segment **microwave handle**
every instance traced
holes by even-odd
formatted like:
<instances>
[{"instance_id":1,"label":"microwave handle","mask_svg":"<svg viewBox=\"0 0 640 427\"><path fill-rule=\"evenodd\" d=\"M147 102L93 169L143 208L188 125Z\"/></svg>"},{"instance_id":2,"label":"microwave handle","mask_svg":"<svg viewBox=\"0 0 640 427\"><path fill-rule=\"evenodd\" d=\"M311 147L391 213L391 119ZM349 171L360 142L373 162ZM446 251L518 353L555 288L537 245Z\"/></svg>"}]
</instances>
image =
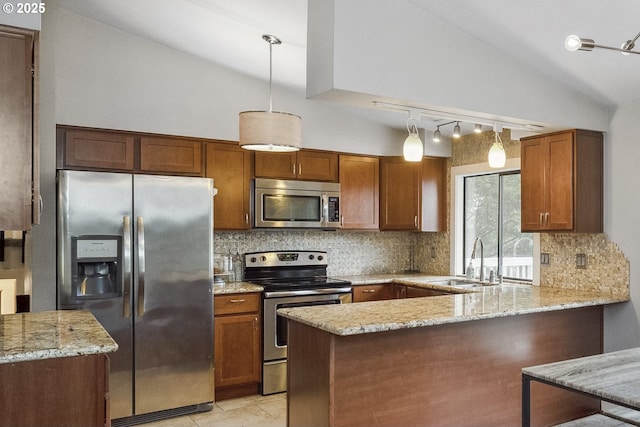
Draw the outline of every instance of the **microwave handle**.
<instances>
[{"instance_id":1,"label":"microwave handle","mask_svg":"<svg viewBox=\"0 0 640 427\"><path fill-rule=\"evenodd\" d=\"M324 225L328 224L329 216L329 211L328 196L324 193L321 197L321 223Z\"/></svg>"}]
</instances>

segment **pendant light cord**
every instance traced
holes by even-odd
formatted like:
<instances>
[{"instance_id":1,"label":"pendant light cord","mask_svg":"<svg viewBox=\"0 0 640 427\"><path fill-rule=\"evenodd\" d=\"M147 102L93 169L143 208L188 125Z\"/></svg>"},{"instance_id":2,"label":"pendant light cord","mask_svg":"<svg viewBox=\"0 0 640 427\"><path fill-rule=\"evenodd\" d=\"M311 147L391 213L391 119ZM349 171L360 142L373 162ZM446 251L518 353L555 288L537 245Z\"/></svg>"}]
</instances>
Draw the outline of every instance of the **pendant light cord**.
<instances>
[{"instance_id":1,"label":"pendant light cord","mask_svg":"<svg viewBox=\"0 0 640 427\"><path fill-rule=\"evenodd\" d=\"M272 110L272 51L273 43L269 42L269 94L269 110L268 110L271 114Z\"/></svg>"},{"instance_id":2,"label":"pendant light cord","mask_svg":"<svg viewBox=\"0 0 640 427\"><path fill-rule=\"evenodd\" d=\"M272 48L274 44L281 44L281 40L272 35L266 34L261 37L269 44L269 108L268 112L272 112L272 55Z\"/></svg>"}]
</instances>

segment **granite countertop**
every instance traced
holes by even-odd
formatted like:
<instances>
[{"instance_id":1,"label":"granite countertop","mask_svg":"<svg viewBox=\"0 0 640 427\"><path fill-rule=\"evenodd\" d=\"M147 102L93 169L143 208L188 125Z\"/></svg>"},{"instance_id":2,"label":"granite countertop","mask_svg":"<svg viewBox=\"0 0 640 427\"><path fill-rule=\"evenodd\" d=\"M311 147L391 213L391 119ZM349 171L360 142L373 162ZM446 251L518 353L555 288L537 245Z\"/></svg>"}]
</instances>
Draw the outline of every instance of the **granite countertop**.
<instances>
[{"instance_id":1,"label":"granite countertop","mask_svg":"<svg viewBox=\"0 0 640 427\"><path fill-rule=\"evenodd\" d=\"M436 325L540 312L609 304L629 301L629 298L604 294L518 284L506 284L468 289L457 289L447 285L440 285L428 283L448 278L447 276L411 275L397 275L388 275L341 277L348 280L352 280L353 284L380 283L390 282L453 292L449 295L345 304L283 309L278 310L278 314L290 319L309 325L334 334L344 336Z\"/></svg>"},{"instance_id":2,"label":"granite countertop","mask_svg":"<svg viewBox=\"0 0 640 427\"><path fill-rule=\"evenodd\" d=\"M243 293L262 292L264 287L246 282L231 282L223 284L214 283L214 295L230 294Z\"/></svg>"},{"instance_id":3,"label":"granite countertop","mask_svg":"<svg viewBox=\"0 0 640 427\"><path fill-rule=\"evenodd\" d=\"M0 363L11 363L46 359L115 352L119 348L116 343L89 311L71 310L53 311L0 315Z\"/></svg>"}]
</instances>

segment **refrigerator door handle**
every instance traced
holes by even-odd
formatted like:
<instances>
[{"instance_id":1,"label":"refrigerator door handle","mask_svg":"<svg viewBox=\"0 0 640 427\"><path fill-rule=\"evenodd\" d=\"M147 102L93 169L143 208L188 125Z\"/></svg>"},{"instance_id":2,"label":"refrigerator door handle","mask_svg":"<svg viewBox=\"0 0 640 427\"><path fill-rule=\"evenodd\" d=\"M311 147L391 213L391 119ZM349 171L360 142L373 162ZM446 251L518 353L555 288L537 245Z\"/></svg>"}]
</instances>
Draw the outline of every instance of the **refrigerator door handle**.
<instances>
[{"instance_id":1,"label":"refrigerator door handle","mask_svg":"<svg viewBox=\"0 0 640 427\"><path fill-rule=\"evenodd\" d=\"M131 281L131 231L130 216L123 216L123 247L124 279L122 295L123 301L123 317L128 318L130 317L131 307L130 297Z\"/></svg>"},{"instance_id":2,"label":"refrigerator door handle","mask_svg":"<svg viewBox=\"0 0 640 427\"><path fill-rule=\"evenodd\" d=\"M145 251L144 228L144 221L142 215L137 218L137 235L138 243L137 247L138 261L138 299L137 306L138 316L143 316L145 310L144 306L145 288Z\"/></svg>"}]
</instances>

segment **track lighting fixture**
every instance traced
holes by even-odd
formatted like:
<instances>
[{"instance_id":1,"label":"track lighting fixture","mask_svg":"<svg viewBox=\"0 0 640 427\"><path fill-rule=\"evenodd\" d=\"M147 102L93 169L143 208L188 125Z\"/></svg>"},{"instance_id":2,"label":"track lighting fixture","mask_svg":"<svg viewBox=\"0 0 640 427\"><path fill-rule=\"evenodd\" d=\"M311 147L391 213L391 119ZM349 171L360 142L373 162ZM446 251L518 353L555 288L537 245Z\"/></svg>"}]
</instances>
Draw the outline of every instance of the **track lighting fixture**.
<instances>
[{"instance_id":1,"label":"track lighting fixture","mask_svg":"<svg viewBox=\"0 0 640 427\"><path fill-rule=\"evenodd\" d=\"M640 54L640 51L634 51L635 43L640 36L640 32L632 39L628 40L622 44L620 48L596 44L593 39L582 38L576 35L569 35L565 40L565 46L567 50L572 51L580 50L587 51L591 51L595 48L599 48L621 52L623 55L627 55L631 53Z\"/></svg>"},{"instance_id":2,"label":"track lighting fixture","mask_svg":"<svg viewBox=\"0 0 640 427\"><path fill-rule=\"evenodd\" d=\"M437 128L434 132L432 140L434 142L440 142L441 138L440 126L437 126Z\"/></svg>"},{"instance_id":3,"label":"track lighting fixture","mask_svg":"<svg viewBox=\"0 0 640 427\"><path fill-rule=\"evenodd\" d=\"M474 127L474 133L476 133L477 134L482 132L482 125L480 124L475 124Z\"/></svg>"},{"instance_id":4,"label":"track lighting fixture","mask_svg":"<svg viewBox=\"0 0 640 427\"><path fill-rule=\"evenodd\" d=\"M403 153L405 161L416 162L421 161L423 157L424 151L423 144L419 136L417 126L414 120L411 116L407 120L407 130L409 134L405 140L403 146Z\"/></svg>"},{"instance_id":5,"label":"track lighting fixture","mask_svg":"<svg viewBox=\"0 0 640 427\"><path fill-rule=\"evenodd\" d=\"M288 151L298 151L302 145L301 117L290 113L272 111L272 45L282 43L277 37L265 34L261 37L269 44L269 111L246 111L239 113L239 143L240 147L251 150L283 152Z\"/></svg>"},{"instance_id":6,"label":"track lighting fixture","mask_svg":"<svg viewBox=\"0 0 640 427\"><path fill-rule=\"evenodd\" d=\"M455 138L459 138L461 135L461 130L459 124L459 122L456 122L456 124L454 127L453 134L451 135Z\"/></svg>"},{"instance_id":7,"label":"track lighting fixture","mask_svg":"<svg viewBox=\"0 0 640 427\"><path fill-rule=\"evenodd\" d=\"M500 130L495 126L494 127L495 141L492 145L489 151L488 156L488 163L491 168L500 168L504 167L506 160L506 154L499 133Z\"/></svg>"}]
</instances>

